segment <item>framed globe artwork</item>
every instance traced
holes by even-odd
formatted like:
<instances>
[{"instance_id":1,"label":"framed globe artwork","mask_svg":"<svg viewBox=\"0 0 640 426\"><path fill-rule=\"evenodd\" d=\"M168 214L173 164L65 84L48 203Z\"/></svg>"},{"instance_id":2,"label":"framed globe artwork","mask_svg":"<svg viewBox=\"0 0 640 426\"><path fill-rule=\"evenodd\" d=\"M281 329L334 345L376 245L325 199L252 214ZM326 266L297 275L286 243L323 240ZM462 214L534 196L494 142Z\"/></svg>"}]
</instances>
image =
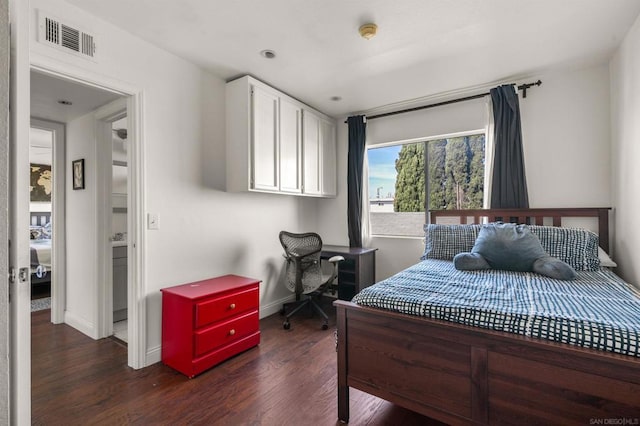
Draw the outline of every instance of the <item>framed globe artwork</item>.
<instances>
[{"instance_id":1,"label":"framed globe artwork","mask_svg":"<svg viewBox=\"0 0 640 426\"><path fill-rule=\"evenodd\" d=\"M30 200L33 202L51 202L52 184L52 178L51 165L37 164L30 164Z\"/></svg>"}]
</instances>

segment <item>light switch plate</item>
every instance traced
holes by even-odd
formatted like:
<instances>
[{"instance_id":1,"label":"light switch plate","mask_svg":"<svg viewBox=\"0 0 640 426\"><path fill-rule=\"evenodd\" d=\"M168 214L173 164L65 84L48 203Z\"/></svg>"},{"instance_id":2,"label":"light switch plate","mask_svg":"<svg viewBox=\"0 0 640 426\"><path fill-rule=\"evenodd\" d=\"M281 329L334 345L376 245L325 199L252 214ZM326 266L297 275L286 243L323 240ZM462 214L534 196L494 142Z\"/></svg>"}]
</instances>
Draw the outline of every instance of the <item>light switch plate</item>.
<instances>
[{"instance_id":1,"label":"light switch plate","mask_svg":"<svg viewBox=\"0 0 640 426\"><path fill-rule=\"evenodd\" d=\"M159 218L158 214L154 213L148 213L148 221L147 225L149 230L158 230L159 228Z\"/></svg>"}]
</instances>

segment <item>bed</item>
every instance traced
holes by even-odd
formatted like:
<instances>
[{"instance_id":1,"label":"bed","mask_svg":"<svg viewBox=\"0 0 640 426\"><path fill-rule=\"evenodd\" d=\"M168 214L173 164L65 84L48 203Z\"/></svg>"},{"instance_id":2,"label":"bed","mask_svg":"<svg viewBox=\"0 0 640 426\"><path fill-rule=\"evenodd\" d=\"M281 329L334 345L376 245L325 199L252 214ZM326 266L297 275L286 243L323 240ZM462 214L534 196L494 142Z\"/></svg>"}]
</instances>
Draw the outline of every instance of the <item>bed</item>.
<instances>
[{"instance_id":1,"label":"bed","mask_svg":"<svg viewBox=\"0 0 640 426\"><path fill-rule=\"evenodd\" d=\"M31 212L30 217L30 256L31 282L32 290L35 288L42 288L50 286L52 266L51 257L51 212Z\"/></svg>"},{"instance_id":2,"label":"bed","mask_svg":"<svg viewBox=\"0 0 640 426\"><path fill-rule=\"evenodd\" d=\"M489 303L481 313L490 315L492 321L459 323L452 317L467 318L470 310L450 305L444 315L431 315L437 309L427 304L402 310L413 303L386 304L384 309L364 305L375 289L367 288L353 299L362 303L337 301L338 417L343 422L349 421L349 388L356 388L448 424L608 424L612 424L610 418L636 425L640 420L640 358L638 354L639 323L617 336L616 344L600 344L591 331L580 331L583 342L548 331L561 323L547 321L536 327L526 312L507 312L508 320L495 327L496 308ZM559 226L569 218L592 218L598 228L600 248L609 251L608 208L589 209L553 209L442 211L431 212L430 223L436 223L454 218L457 223L514 222L540 226L545 225ZM591 273L578 272L578 281L565 283L564 291L580 289L580 279L612 279L628 300L631 317L640 318L640 300L634 290L608 270L599 266ZM402 284L408 274L444 276L453 269L449 262L427 259L401 273L400 285L412 286L411 279ZM509 283L510 299L515 300L520 293L529 298L533 273L518 273L527 276L520 292ZM579 291L561 299L573 303L570 311L581 310L586 306ZM497 275L491 279L500 287L509 277ZM546 280L555 286L558 280ZM585 340L591 347L580 346ZM417 311L422 317L407 313ZM517 334L519 329L525 330L525 334Z\"/></svg>"}]
</instances>

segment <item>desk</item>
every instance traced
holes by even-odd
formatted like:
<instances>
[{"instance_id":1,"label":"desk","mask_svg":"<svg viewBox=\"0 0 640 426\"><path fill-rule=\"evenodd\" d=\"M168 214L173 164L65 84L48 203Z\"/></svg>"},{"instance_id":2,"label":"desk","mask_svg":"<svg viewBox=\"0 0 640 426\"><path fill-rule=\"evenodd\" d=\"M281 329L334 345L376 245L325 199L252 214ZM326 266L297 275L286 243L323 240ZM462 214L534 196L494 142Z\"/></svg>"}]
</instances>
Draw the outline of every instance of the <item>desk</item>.
<instances>
[{"instance_id":1,"label":"desk","mask_svg":"<svg viewBox=\"0 0 640 426\"><path fill-rule=\"evenodd\" d=\"M333 256L343 256L346 260L338 264L338 298L342 300L351 300L355 294L364 288L369 286L375 283L375 253L378 248L356 248L344 246L338 246L324 245L321 254L321 258L327 259Z\"/></svg>"}]
</instances>

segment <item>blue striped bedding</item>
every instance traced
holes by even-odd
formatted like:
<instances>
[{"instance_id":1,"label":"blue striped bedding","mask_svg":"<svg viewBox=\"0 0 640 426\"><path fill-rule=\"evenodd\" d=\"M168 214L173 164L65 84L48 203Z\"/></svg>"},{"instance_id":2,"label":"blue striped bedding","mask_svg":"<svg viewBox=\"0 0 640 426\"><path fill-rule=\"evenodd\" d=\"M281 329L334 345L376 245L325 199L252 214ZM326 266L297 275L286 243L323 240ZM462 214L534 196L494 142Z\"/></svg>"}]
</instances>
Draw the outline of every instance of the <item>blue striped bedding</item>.
<instances>
[{"instance_id":1,"label":"blue striped bedding","mask_svg":"<svg viewBox=\"0 0 640 426\"><path fill-rule=\"evenodd\" d=\"M427 259L391 277L363 290L353 298L354 303L419 316L450 321L467 325L508 332L622 354L640 357L640 294L608 269L602 267L597 271L578 271L576 281L555 280L537 274L494 270L474 271L457 271L449 260Z\"/></svg>"}]
</instances>

